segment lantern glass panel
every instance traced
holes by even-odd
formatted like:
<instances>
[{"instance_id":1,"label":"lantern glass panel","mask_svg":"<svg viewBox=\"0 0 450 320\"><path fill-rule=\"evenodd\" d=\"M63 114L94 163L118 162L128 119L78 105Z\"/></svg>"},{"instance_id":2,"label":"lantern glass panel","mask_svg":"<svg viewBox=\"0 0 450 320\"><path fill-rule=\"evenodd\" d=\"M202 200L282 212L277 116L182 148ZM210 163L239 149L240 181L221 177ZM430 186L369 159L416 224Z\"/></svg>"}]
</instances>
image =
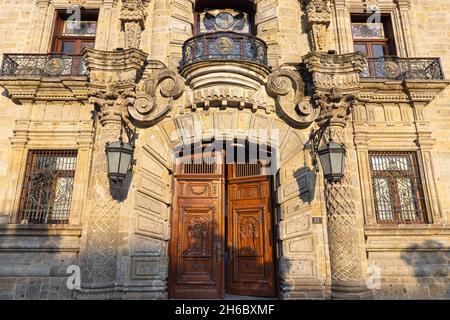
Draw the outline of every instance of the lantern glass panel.
<instances>
[{"instance_id":1,"label":"lantern glass panel","mask_svg":"<svg viewBox=\"0 0 450 320\"><path fill-rule=\"evenodd\" d=\"M109 150L107 154L108 160L108 173L117 173L118 171L120 156L121 152L117 149L114 150ZM111 147L111 146L112 145L108 146Z\"/></svg>"},{"instance_id":2,"label":"lantern glass panel","mask_svg":"<svg viewBox=\"0 0 450 320\"><path fill-rule=\"evenodd\" d=\"M336 175L341 175L343 174L343 170L344 156L343 152L339 150L333 150L330 154L331 170L331 174Z\"/></svg>"},{"instance_id":3,"label":"lantern glass panel","mask_svg":"<svg viewBox=\"0 0 450 320\"><path fill-rule=\"evenodd\" d=\"M323 172L324 176L331 174L331 167L330 154L327 152L322 153L324 154L319 154L319 157Z\"/></svg>"},{"instance_id":4,"label":"lantern glass panel","mask_svg":"<svg viewBox=\"0 0 450 320\"><path fill-rule=\"evenodd\" d=\"M131 159L131 153L127 152L129 150L124 150L121 155L119 169L119 173L125 175L127 174Z\"/></svg>"},{"instance_id":5,"label":"lantern glass panel","mask_svg":"<svg viewBox=\"0 0 450 320\"><path fill-rule=\"evenodd\" d=\"M108 164L108 175L111 179L116 180L121 180L127 175L133 153L133 149L129 143L124 143L120 141L116 141L107 145L106 149Z\"/></svg>"},{"instance_id":6,"label":"lantern glass panel","mask_svg":"<svg viewBox=\"0 0 450 320\"><path fill-rule=\"evenodd\" d=\"M345 149L343 146L332 141L326 144L319 148L318 153L320 161L322 166L324 177L328 180L337 181L343 176L344 170Z\"/></svg>"}]
</instances>

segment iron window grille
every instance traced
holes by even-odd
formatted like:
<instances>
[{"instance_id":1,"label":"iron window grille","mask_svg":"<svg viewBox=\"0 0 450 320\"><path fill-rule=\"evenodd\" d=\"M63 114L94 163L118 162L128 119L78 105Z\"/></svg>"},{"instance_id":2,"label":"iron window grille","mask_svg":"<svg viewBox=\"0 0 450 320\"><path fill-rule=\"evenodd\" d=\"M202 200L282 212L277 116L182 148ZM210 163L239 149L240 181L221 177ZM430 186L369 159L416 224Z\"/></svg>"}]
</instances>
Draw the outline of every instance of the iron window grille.
<instances>
[{"instance_id":1,"label":"iron window grille","mask_svg":"<svg viewBox=\"0 0 450 320\"><path fill-rule=\"evenodd\" d=\"M22 191L19 215L20 223L27 224L65 224L69 223L69 219L72 197L74 176L76 165L77 151L71 150L30 150L27 158L26 171Z\"/></svg>"},{"instance_id":2,"label":"iron window grille","mask_svg":"<svg viewBox=\"0 0 450 320\"><path fill-rule=\"evenodd\" d=\"M370 152L369 155L375 206L375 210L378 224L424 224L428 223L426 212L423 190L418 165L416 152Z\"/></svg>"}]
</instances>

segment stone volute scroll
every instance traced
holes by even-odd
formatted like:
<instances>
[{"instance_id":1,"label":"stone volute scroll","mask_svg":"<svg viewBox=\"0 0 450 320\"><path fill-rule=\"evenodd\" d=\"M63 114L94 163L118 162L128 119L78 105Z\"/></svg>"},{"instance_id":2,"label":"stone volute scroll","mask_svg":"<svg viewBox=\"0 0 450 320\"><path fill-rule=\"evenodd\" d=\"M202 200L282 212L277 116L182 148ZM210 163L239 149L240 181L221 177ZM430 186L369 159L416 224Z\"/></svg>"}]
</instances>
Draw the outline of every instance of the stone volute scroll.
<instances>
[{"instance_id":1,"label":"stone volute scroll","mask_svg":"<svg viewBox=\"0 0 450 320\"><path fill-rule=\"evenodd\" d=\"M311 123L315 121L319 114L320 109L315 107L311 102L312 101L310 96L305 95L305 84L298 71L289 69L278 69L270 74L266 83L266 92L275 99L276 109L285 120L293 126L303 128L308 127Z\"/></svg>"},{"instance_id":2,"label":"stone volute scroll","mask_svg":"<svg viewBox=\"0 0 450 320\"><path fill-rule=\"evenodd\" d=\"M152 124L166 114L172 107L173 101L179 98L183 93L185 89L185 83L183 78L174 71L165 68L158 71L147 79L136 93L128 107L128 111L131 117L140 124L147 125L151 125Z\"/></svg>"}]
</instances>

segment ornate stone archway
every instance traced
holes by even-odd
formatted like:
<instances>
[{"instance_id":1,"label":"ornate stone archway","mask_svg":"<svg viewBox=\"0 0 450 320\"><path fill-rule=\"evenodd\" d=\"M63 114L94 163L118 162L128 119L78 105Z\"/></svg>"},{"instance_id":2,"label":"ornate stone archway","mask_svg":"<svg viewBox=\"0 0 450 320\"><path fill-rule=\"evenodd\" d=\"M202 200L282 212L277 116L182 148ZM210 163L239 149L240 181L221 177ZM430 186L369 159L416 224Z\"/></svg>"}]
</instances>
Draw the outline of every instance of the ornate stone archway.
<instances>
[{"instance_id":1,"label":"ornate stone archway","mask_svg":"<svg viewBox=\"0 0 450 320\"><path fill-rule=\"evenodd\" d=\"M195 112L171 117L142 132L136 151L137 165L134 172L135 186L130 195L134 200L133 218L136 222L132 231L131 270L139 269L136 265L151 265L159 264L164 271L158 275L163 282L167 276L168 254L167 250L171 225L177 222L170 220L170 215L172 196L173 151L178 145L214 135L218 139L232 139L236 138L262 143L262 137L255 134L267 130L267 134L264 138L268 145L277 148L279 154L278 193L278 241L280 252L281 281L283 286L282 295L291 296L296 279L310 279L312 284L317 286L316 290L321 290L318 278L317 261L314 251L315 242L311 220L312 207L308 201L314 191L313 174L305 165L305 150L303 149L307 132L292 128L275 116L244 110L230 109L222 110L216 109ZM145 243L157 244L157 250L152 253L160 255L146 260L133 255L140 254L135 250ZM150 269L157 269L156 265Z\"/></svg>"},{"instance_id":2,"label":"ornate stone archway","mask_svg":"<svg viewBox=\"0 0 450 320\"><path fill-rule=\"evenodd\" d=\"M277 181L279 225L278 229L281 295L286 298L307 297L327 297L329 284L336 297L360 297L364 294L361 250L356 212L351 193L351 180L345 179L339 183L325 183L325 198L328 229L319 218L313 224L311 204L315 190L316 175L311 169L304 148L308 133L305 129L316 121L320 124L328 121L336 141L347 143L344 133L347 117L359 88L359 73L364 66L364 57L359 54L338 55L321 53L312 53L304 57L303 62L311 76L308 90L296 66L291 66L271 72L265 67L247 75L242 68L228 68L220 61L212 65L205 65L202 73L195 68L185 67L185 80L178 74L155 61L148 60L142 51L131 49L118 52L104 52L88 49L85 53L90 75L91 97L99 112L100 124L96 148L101 149L107 139L117 137L122 117L128 117L128 122L138 129L137 147L135 151L137 162L124 190L110 185L110 194L97 190L99 185L105 184L105 156L96 151L92 165L97 169L91 177L91 191L93 196L82 248L87 283L79 292L88 294L124 297L167 298L167 246L170 224L169 213L171 209L171 179L173 167L172 151L177 145L208 137L223 140L238 138L258 143L263 138L257 132L263 131L264 143L278 150L280 167ZM210 78L218 71L238 80L236 84L214 81L210 83L202 81L205 75ZM232 94L232 89L240 84L247 88L238 95ZM315 213L321 219L321 209L316 208ZM330 241L328 246L324 240L326 232ZM107 59L110 64L98 63Z\"/></svg>"}]
</instances>

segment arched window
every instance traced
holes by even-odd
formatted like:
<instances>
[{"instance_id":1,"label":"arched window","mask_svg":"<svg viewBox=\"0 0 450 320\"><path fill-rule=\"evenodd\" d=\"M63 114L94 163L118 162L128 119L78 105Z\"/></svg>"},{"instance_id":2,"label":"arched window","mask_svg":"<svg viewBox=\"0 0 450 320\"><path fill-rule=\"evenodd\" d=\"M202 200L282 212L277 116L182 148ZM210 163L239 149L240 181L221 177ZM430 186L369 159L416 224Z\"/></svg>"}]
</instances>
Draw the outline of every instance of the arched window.
<instances>
[{"instance_id":1,"label":"arched window","mask_svg":"<svg viewBox=\"0 0 450 320\"><path fill-rule=\"evenodd\" d=\"M195 2L195 31L196 35L217 32L233 32L252 35L255 33L254 26L254 5L253 1L245 1L231 0L223 1L201 0Z\"/></svg>"}]
</instances>

